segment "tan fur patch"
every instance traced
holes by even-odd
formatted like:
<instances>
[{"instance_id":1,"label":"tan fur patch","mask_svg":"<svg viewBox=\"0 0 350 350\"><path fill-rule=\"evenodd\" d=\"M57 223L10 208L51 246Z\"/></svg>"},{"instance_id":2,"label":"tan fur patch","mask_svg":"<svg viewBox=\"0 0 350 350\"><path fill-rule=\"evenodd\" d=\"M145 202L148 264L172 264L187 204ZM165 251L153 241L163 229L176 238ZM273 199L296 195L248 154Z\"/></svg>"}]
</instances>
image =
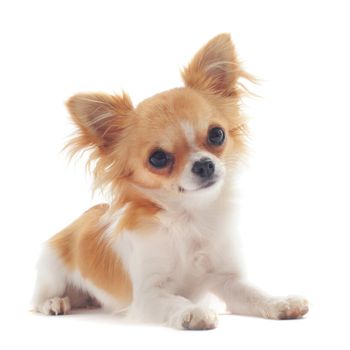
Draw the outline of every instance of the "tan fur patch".
<instances>
[{"instance_id":1,"label":"tan fur patch","mask_svg":"<svg viewBox=\"0 0 350 350\"><path fill-rule=\"evenodd\" d=\"M67 266L72 270L78 269L83 277L89 280L97 287L103 290L119 300L129 302L132 297L132 286L128 275L124 269L118 257L109 244L108 240L104 239L103 235L106 227L101 226L100 218L110 207L106 204L102 204L91 208L65 229L54 236L48 243L56 250Z\"/></svg>"}]
</instances>

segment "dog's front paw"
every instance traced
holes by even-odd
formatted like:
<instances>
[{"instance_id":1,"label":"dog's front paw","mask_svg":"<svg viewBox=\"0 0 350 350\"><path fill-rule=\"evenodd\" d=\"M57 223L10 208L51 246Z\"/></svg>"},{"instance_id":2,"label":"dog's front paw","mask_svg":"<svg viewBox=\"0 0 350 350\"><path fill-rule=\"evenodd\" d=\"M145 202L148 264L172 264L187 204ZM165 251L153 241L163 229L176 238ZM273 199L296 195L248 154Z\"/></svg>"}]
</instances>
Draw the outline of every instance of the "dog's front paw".
<instances>
[{"instance_id":1,"label":"dog's front paw","mask_svg":"<svg viewBox=\"0 0 350 350\"><path fill-rule=\"evenodd\" d=\"M62 315L66 314L70 311L71 307L69 298L67 297L62 298L60 297L54 297L56 298L49 299L44 302L41 308L41 312L47 315Z\"/></svg>"},{"instance_id":2,"label":"dog's front paw","mask_svg":"<svg viewBox=\"0 0 350 350\"><path fill-rule=\"evenodd\" d=\"M309 309L308 305L308 301L304 298L296 296L291 296L284 298L277 298L272 300L268 305L267 310L265 310L264 315L267 318L283 320L290 319L295 319L300 318L306 314Z\"/></svg>"},{"instance_id":3,"label":"dog's front paw","mask_svg":"<svg viewBox=\"0 0 350 350\"><path fill-rule=\"evenodd\" d=\"M201 307L193 306L189 307L174 315L170 322L171 326L179 329L194 330L207 330L216 328L218 321L217 314L213 311L209 309Z\"/></svg>"}]
</instances>

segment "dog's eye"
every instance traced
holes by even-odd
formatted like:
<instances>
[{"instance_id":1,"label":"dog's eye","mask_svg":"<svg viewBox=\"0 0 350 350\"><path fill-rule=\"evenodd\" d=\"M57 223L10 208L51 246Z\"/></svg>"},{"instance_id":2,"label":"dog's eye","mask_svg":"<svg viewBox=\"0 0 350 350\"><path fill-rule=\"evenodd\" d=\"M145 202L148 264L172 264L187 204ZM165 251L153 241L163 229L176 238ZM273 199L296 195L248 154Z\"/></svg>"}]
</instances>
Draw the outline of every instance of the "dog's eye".
<instances>
[{"instance_id":1,"label":"dog's eye","mask_svg":"<svg viewBox=\"0 0 350 350\"><path fill-rule=\"evenodd\" d=\"M208 133L208 142L213 145L218 146L222 145L225 139L225 134L223 129L219 127L215 127L211 129L210 129Z\"/></svg>"},{"instance_id":2,"label":"dog's eye","mask_svg":"<svg viewBox=\"0 0 350 350\"><path fill-rule=\"evenodd\" d=\"M165 167L169 164L171 160L171 156L162 150L155 150L157 151L153 152L149 158L149 163L154 167L160 169Z\"/></svg>"}]
</instances>

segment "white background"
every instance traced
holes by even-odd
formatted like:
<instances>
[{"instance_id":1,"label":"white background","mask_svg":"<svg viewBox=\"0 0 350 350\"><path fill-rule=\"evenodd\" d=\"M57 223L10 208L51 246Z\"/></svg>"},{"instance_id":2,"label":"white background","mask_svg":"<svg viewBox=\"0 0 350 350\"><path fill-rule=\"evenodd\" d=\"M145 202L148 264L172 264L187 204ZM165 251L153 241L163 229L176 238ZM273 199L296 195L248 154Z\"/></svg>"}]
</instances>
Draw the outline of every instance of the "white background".
<instances>
[{"instance_id":1,"label":"white background","mask_svg":"<svg viewBox=\"0 0 350 350\"><path fill-rule=\"evenodd\" d=\"M349 83L350 79L349 14L345 1L172 1L0 1L0 36L1 224L0 240L1 306L1 348L59 349L75 347L97 349L126 349L135 347L170 348L296 349L326 348L349 349L349 265L350 132ZM262 98L245 99L245 110L250 120L250 154L239 179L241 203L240 218L241 237L247 270L252 281L275 294L300 293L311 301L310 313L305 319L296 321L273 321L237 316L221 316L218 330L208 332L180 332L161 327L127 325L114 316L97 313L50 318L31 313L29 304L35 275L34 268L41 244L99 199L90 197L90 177L85 175L83 162L68 165L66 155L60 151L73 129L63 103L72 94L81 91L129 92L135 104L154 93L181 85L179 70L206 41L222 32L230 32L246 70L261 79L260 86L248 86Z\"/></svg>"}]
</instances>

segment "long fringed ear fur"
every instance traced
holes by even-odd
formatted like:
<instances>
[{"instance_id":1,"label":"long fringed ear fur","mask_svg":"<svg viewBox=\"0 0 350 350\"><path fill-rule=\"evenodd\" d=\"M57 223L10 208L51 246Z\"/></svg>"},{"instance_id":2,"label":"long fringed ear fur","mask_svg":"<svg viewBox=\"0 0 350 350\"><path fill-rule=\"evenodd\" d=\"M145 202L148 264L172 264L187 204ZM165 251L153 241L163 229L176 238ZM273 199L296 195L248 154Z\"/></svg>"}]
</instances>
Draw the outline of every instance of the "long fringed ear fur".
<instances>
[{"instance_id":1,"label":"long fringed ear fur","mask_svg":"<svg viewBox=\"0 0 350 350\"><path fill-rule=\"evenodd\" d=\"M93 170L94 178L94 183L93 190L103 190L110 185L114 186L116 181L128 171L125 159L125 150L120 145L134 119L132 116L133 107L130 99L124 92L121 96L98 93L76 94L68 100L66 104L73 120L78 127L77 135L65 146L70 152L71 157L82 151L91 150L86 166L89 171Z\"/></svg>"},{"instance_id":2,"label":"long fringed ear fur","mask_svg":"<svg viewBox=\"0 0 350 350\"><path fill-rule=\"evenodd\" d=\"M240 76L245 76L241 69L229 34L220 34L212 39L203 47L199 50L190 63L182 72L182 76L186 86L209 94L220 95L224 97L234 97L239 94L239 90L237 86L237 81Z\"/></svg>"},{"instance_id":3,"label":"long fringed ear fur","mask_svg":"<svg viewBox=\"0 0 350 350\"><path fill-rule=\"evenodd\" d=\"M107 152L110 147L118 141L119 134L124 130L128 122L128 116L133 109L130 98L124 92L121 96L115 95L116 96L100 93L87 93L83 94L78 94L73 96L67 101L66 105L70 113L73 120L79 129L76 137L71 140L67 146L69 147L72 155L84 149L93 149L101 154Z\"/></svg>"}]
</instances>

